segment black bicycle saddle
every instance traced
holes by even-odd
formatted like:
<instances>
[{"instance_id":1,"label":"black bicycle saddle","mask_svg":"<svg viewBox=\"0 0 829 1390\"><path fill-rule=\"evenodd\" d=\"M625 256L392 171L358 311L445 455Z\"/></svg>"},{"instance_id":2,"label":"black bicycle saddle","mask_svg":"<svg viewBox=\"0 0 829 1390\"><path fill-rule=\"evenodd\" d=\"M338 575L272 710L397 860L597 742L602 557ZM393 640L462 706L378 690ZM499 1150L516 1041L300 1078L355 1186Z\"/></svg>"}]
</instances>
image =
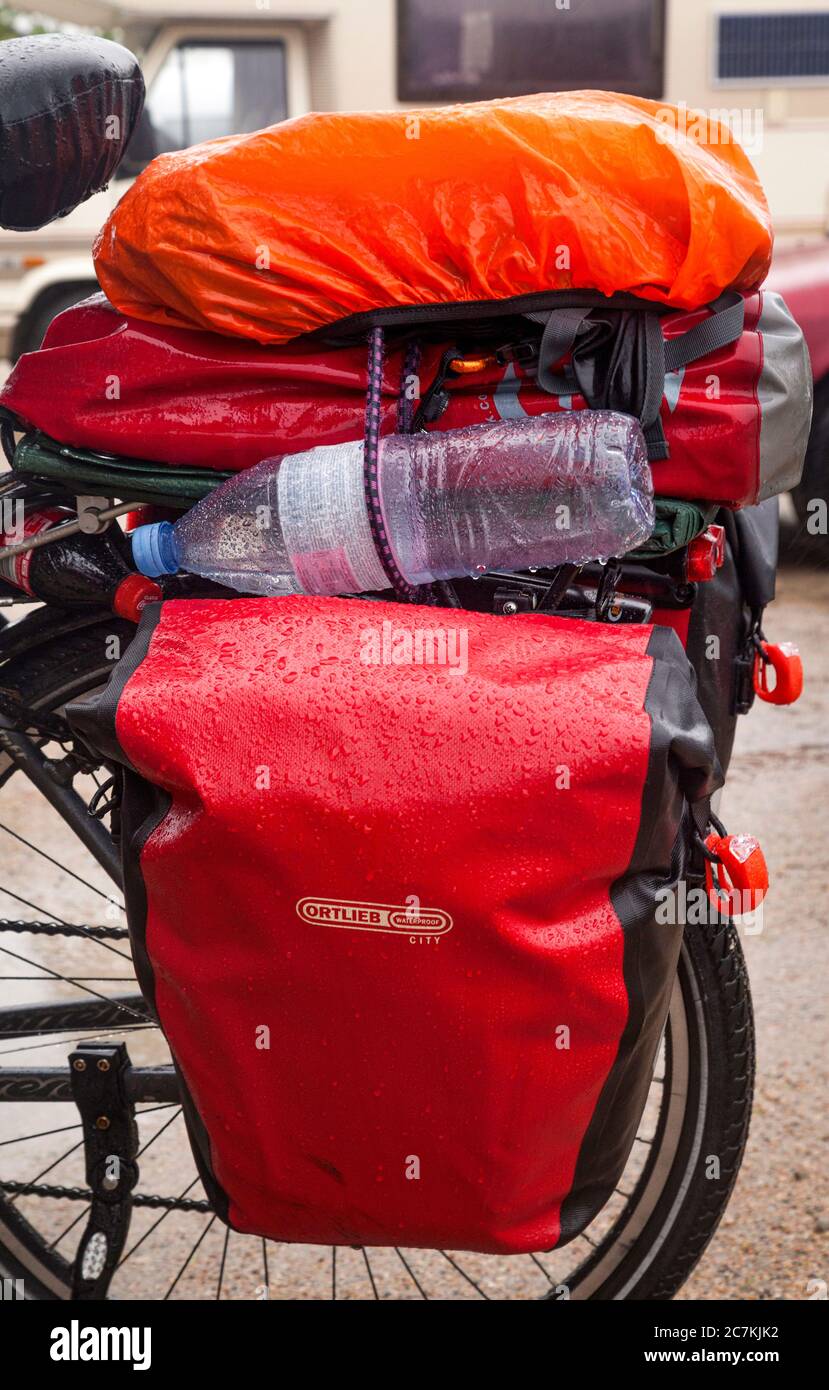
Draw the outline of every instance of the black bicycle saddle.
<instances>
[{"instance_id":1,"label":"black bicycle saddle","mask_svg":"<svg viewBox=\"0 0 829 1390\"><path fill-rule=\"evenodd\" d=\"M144 102L144 83L136 58L122 46L106 39L52 34L13 39L0 43L0 226L14 230L34 230L67 213L107 184L117 166L139 119Z\"/></svg>"}]
</instances>

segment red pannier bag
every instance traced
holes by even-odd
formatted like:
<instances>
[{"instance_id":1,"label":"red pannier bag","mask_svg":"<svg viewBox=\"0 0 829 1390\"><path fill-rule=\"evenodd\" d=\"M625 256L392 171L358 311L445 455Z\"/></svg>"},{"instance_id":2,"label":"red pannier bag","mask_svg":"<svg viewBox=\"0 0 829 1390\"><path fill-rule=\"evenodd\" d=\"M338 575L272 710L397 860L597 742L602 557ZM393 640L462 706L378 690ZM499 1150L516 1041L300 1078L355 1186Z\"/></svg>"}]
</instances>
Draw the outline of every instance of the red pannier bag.
<instances>
[{"instance_id":1,"label":"red pannier bag","mask_svg":"<svg viewBox=\"0 0 829 1390\"><path fill-rule=\"evenodd\" d=\"M443 430L486 421L590 405L642 415L648 393L654 401L650 451L656 495L741 507L795 486L802 470L811 416L811 374L804 339L779 294L763 291L732 301L732 322L720 336L733 339L711 350L710 326L724 319L708 310L656 312L640 301L639 312L581 302L589 320L557 368L557 395L538 386L538 361L527 361L527 350L539 357L544 325L527 318L504 326L499 350L497 328L488 328L495 350L487 353L481 370L447 375L442 411L425 420L426 427ZM177 465L237 471L268 457L357 438L363 431L367 377L365 343L307 343L274 348L201 331L161 327L114 313L100 295L59 316L49 328L42 350L21 358L0 394L0 404L62 443ZM390 342L383 384L382 432L396 429L407 344ZM450 346L446 340L424 342L415 385L426 395ZM648 384L646 321L666 344L652 365ZM682 343L687 350L709 349L671 370L671 346Z\"/></svg>"},{"instance_id":2,"label":"red pannier bag","mask_svg":"<svg viewBox=\"0 0 829 1390\"><path fill-rule=\"evenodd\" d=\"M573 1238L607 1201L625 1164L643 1109L672 988L683 928L658 919L658 905L684 875L693 832L706 824L709 795L721 781L710 728L696 700L691 670L674 632L648 624L619 628L538 615L512 618L367 601L307 598L172 601L151 607L105 691L69 711L76 732L123 767L122 846L129 924L141 989L166 1034L180 1078L191 1139L205 1187L220 1216L236 1229L294 1242L453 1248L502 1253L544 1250Z\"/></svg>"}]
</instances>

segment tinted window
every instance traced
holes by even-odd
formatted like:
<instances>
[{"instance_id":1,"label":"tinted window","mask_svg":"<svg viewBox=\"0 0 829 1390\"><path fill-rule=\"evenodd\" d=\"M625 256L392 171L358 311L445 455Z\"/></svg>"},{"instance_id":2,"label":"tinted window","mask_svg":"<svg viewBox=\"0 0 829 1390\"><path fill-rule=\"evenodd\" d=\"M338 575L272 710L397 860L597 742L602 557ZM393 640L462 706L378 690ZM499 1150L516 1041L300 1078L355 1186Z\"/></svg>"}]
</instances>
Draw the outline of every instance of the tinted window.
<instances>
[{"instance_id":1,"label":"tinted window","mask_svg":"<svg viewBox=\"0 0 829 1390\"><path fill-rule=\"evenodd\" d=\"M400 100L470 100L550 90L600 88L658 98L662 96L663 0L570 0L570 8L559 8L555 0L398 0L398 89Z\"/></svg>"},{"instance_id":2,"label":"tinted window","mask_svg":"<svg viewBox=\"0 0 829 1390\"><path fill-rule=\"evenodd\" d=\"M248 133L285 119L287 115L287 101L284 46L280 41L252 42L191 42L181 43L171 50L149 89L146 104L154 139L154 154L180 149L202 141L232 134Z\"/></svg>"}]
</instances>

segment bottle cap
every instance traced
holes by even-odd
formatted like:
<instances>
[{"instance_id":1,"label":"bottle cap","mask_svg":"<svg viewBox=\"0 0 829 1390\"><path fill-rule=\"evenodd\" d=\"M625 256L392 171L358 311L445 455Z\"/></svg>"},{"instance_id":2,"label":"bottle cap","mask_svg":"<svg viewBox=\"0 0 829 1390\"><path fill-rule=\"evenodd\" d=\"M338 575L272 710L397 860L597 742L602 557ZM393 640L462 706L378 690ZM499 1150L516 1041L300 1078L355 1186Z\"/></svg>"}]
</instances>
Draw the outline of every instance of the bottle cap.
<instances>
[{"instance_id":1,"label":"bottle cap","mask_svg":"<svg viewBox=\"0 0 829 1390\"><path fill-rule=\"evenodd\" d=\"M148 603L161 601L163 597L162 590L153 580L141 574L130 574L121 581L113 597L112 606L115 614L137 624L143 607Z\"/></svg>"},{"instance_id":2,"label":"bottle cap","mask_svg":"<svg viewBox=\"0 0 829 1390\"><path fill-rule=\"evenodd\" d=\"M166 521L139 526L130 536L134 563L141 573L152 577L165 574L174 574L178 572L179 566L176 550L173 524Z\"/></svg>"}]
</instances>

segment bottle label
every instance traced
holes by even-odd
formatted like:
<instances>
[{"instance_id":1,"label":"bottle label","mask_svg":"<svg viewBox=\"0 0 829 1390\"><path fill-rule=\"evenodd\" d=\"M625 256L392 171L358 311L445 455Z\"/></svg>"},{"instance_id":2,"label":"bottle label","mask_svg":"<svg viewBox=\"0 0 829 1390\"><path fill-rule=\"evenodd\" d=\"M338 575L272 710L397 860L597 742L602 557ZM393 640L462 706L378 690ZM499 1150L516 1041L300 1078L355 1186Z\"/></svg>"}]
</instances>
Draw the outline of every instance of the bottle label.
<instances>
[{"instance_id":1,"label":"bottle label","mask_svg":"<svg viewBox=\"0 0 829 1390\"><path fill-rule=\"evenodd\" d=\"M64 518L57 509L32 512L25 516L22 527L13 531L3 532L2 546L9 546L34 537ZM34 597L29 581L29 573L34 549L0 560L0 578Z\"/></svg>"},{"instance_id":2,"label":"bottle label","mask_svg":"<svg viewBox=\"0 0 829 1390\"><path fill-rule=\"evenodd\" d=\"M283 457L277 477L278 514L288 555L302 591L317 594L359 593L388 587L388 580L376 551L367 514L363 488L363 442L358 440Z\"/></svg>"},{"instance_id":3,"label":"bottle label","mask_svg":"<svg viewBox=\"0 0 829 1390\"><path fill-rule=\"evenodd\" d=\"M350 566L345 551L340 548L291 555L291 561L301 592L331 594L356 591L359 581Z\"/></svg>"}]
</instances>

